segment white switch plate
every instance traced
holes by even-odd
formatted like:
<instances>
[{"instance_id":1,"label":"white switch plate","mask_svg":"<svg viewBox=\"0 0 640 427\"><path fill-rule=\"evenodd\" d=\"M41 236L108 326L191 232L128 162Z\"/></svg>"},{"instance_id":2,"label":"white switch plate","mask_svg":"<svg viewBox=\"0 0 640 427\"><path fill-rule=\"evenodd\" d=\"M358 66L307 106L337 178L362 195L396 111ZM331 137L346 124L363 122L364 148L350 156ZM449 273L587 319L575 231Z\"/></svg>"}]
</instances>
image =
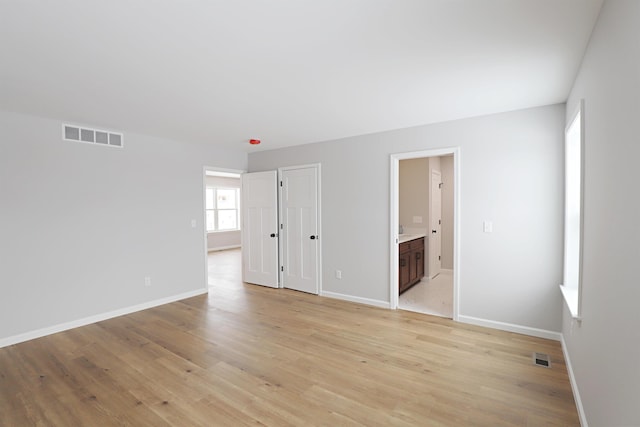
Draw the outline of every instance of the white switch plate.
<instances>
[{"instance_id":1,"label":"white switch plate","mask_svg":"<svg viewBox=\"0 0 640 427\"><path fill-rule=\"evenodd\" d=\"M337 279L341 279L342 278L342 274L341 270L336 270L335 273L335 275Z\"/></svg>"},{"instance_id":2,"label":"white switch plate","mask_svg":"<svg viewBox=\"0 0 640 427\"><path fill-rule=\"evenodd\" d=\"M145 286L149 287L150 285L151 287L151 278L148 276L146 276L144 280L145 280Z\"/></svg>"},{"instance_id":3,"label":"white switch plate","mask_svg":"<svg viewBox=\"0 0 640 427\"><path fill-rule=\"evenodd\" d=\"M493 226L492 221L486 221L486 219L483 223L483 229L485 233L492 233L493 231Z\"/></svg>"},{"instance_id":4,"label":"white switch plate","mask_svg":"<svg viewBox=\"0 0 640 427\"><path fill-rule=\"evenodd\" d=\"M196 228L197 224L197 223L196 219L192 219L191 222L191 226L192 228Z\"/></svg>"},{"instance_id":5,"label":"white switch plate","mask_svg":"<svg viewBox=\"0 0 640 427\"><path fill-rule=\"evenodd\" d=\"M421 224L423 221L423 217L421 216L413 216L413 223L417 224Z\"/></svg>"}]
</instances>

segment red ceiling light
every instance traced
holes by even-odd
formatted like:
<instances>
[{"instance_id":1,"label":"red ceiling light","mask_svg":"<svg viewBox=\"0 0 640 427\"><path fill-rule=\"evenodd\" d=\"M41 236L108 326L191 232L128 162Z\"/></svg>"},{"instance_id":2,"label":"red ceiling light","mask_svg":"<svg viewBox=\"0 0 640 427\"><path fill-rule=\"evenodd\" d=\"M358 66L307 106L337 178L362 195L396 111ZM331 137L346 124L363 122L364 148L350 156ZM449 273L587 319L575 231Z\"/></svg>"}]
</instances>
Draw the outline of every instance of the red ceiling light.
<instances>
[{"instance_id":1,"label":"red ceiling light","mask_svg":"<svg viewBox=\"0 0 640 427\"><path fill-rule=\"evenodd\" d=\"M252 145L258 145L262 142L258 139L250 139L249 142Z\"/></svg>"}]
</instances>

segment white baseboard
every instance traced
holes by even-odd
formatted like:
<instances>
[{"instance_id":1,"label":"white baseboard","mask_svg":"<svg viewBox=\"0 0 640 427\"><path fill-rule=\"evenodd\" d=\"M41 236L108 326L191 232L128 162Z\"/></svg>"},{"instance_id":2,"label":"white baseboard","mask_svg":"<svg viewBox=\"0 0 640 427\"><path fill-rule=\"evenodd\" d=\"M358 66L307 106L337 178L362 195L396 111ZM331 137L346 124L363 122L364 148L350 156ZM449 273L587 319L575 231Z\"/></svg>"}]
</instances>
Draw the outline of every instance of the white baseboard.
<instances>
[{"instance_id":1,"label":"white baseboard","mask_svg":"<svg viewBox=\"0 0 640 427\"><path fill-rule=\"evenodd\" d=\"M207 249L208 252L212 252L226 250L230 249L241 248L241 245L229 245L231 246L226 246L210 248Z\"/></svg>"},{"instance_id":2,"label":"white baseboard","mask_svg":"<svg viewBox=\"0 0 640 427\"><path fill-rule=\"evenodd\" d=\"M321 291L320 296L326 297L348 301L368 305L383 308L390 308L390 303L386 301L383 301L366 298L359 297L327 291Z\"/></svg>"},{"instance_id":3,"label":"white baseboard","mask_svg":"<svg viewBox=\"0 0 640 427\"><path fill-rule=\"evenodd\" d=\"M71 321L48 327L0 339L0 348L16 344L56 333L90 324L139 311L162 305L207 293L208 289L201 289L159 299L112 311Z\"/></svg>"},{"instance_id":4,"label":"white baseboard","mask_svg":"<svg viewBox=\"0 0 640 427\"><path fill-rule=\"evenodd\" d=\"M469 316L459 315L458 318L459 322L471 324L505 331L519 333L525 335L533 336L557 341L561 341L562 335L558 332L551 331L535 328L513 324L483 319Z\"/></svg>"},{"instance_id":5,"label":"white baseboard","mask_svg":"<svg viewBox=\"0 0 640 427\"><path fill-rule=\"evenodd\" d=\"M571 385L574 398L578 412L580 421L582 427L588 427L586 416L579 392L573 370L570 358L564 337L564 335L561 335L561 341L562 349Z\"/></svg>"}]
</instances>

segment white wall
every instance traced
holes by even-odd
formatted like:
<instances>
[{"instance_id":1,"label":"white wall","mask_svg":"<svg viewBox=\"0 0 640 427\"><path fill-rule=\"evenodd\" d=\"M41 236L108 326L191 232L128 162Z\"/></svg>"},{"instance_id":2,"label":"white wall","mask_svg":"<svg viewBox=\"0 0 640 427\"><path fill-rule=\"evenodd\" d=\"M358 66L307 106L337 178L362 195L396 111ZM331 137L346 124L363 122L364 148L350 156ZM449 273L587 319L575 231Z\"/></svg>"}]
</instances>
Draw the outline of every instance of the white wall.
<instances>
[{"instance_id":1,"label":"white wall","mask_svg":"<svg viewBox=\"0 0 640 427\"><path fill-rule=\"evenodd\" d=\"M241 233L238 229L233 231L225 231L211 232L207 233L207 246L209 251L212 251L237 247L241 247ZM241 182L240 178L206 176L206 185L209 187L232 188L241 188Z\"/></svg>"},{"instance_id":2,"label":"white wall","mask_svg":"<svg viewBox=\"0 0 640 427\"><path fill-rule=\"evenodd\" d=\"M563 333L588 423L592 426L640 426L640 338L640 288L637 265L640 258L640 200L638 193L640 174L637 164L640 157L640 3L636 0L608 0L604 4L567 105L567 116L573 113L580 99L585 99L585 171L582 324L572 323L568 309L564 308Z\"/></svg>"},{"instance_id":3,"label":"white wall","mask_svg":"<svg viewBox=\"0 0 640 427\"><path fill-rule=\"evenodd\" d=\"M562 249L564 104L412 128L284 149L249 154L249 171L268 170L283 166L321 162L322 170L323 290L383 302L389 301L389 184L390 154L454 146L461 147L461 267L460 311L461 315L553 331L561 331L561 297L558 287L561 277ZM494 234L482 233L483 219L494 220ZM342 280L335 279L335 269L342 269Z\"/></svg>"},{"instance_id":4,"label":"white wall","mask_svg":"<svg viewBox=\"0 0 640 427\"><path fill-rule=\"evenodd\" d=\"M52 326L206 288L205 265L203 165L240 169L246 169L245 153L224 151L125 132L125 148L118 149L61 140L61 122L0 111L0 316L0 340ZM144 276L151 276L152 286L144 287ZM197 219L197 228L191 228L191 219Z\"/></svg>"}]
</instances>

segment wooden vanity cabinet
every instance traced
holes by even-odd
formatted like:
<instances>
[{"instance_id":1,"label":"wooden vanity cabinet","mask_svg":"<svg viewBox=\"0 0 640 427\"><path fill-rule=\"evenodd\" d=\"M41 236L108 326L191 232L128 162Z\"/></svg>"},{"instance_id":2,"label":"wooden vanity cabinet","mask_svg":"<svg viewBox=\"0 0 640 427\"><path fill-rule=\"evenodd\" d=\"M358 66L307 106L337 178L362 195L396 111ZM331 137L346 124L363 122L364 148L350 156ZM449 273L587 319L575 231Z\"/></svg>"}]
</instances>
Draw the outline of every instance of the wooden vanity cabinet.
<instances>
[{"instance_id":1,"label":"wooden vanity cabinet","mask_svg":"<svg viewBox=\"0 0 640 427\"><path fill-rule=\"evenodd\" d=\"M421 280L424 276L424 256L425 250L424 237L401 243L399 247L399 293L402 293Z\"/></svg>"}]
</instances>

